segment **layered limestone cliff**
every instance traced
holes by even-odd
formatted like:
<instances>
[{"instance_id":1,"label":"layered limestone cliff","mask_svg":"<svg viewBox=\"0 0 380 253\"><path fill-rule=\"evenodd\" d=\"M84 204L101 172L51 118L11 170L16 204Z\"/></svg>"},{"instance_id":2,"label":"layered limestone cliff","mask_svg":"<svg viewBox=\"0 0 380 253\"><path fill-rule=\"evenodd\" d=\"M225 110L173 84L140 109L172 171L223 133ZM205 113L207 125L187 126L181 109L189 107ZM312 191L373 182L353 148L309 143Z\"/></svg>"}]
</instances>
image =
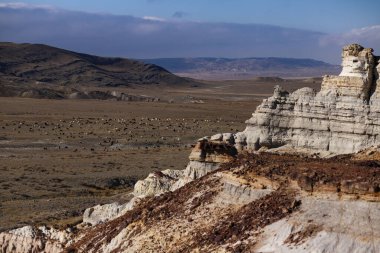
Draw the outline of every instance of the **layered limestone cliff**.
<instances>
[{"instance_id":1,"label":"layered limestone cliff","mask_svg":"<svg viewBox=\"0 0 380 253\"><path fill-rule=\"evenodd\" d=\"M380 102L379 98L380 88L377 87L379 83L379 58L374 56L371 49L365 49L359 45L354 44L344 47L342 55L343 60L342 64L343 70L339 76L324 76L320 93L308 88L300 89L290 94L280 87L276 87L273 96L264 100L247 122L247 128L242 132L235 135L237 149L257 150L263 147L273 148L286 145L295 148L304 148L317 151L327 151L333 154L353 153L373 145L380 143Z\"/></svg>"}]
</instances>

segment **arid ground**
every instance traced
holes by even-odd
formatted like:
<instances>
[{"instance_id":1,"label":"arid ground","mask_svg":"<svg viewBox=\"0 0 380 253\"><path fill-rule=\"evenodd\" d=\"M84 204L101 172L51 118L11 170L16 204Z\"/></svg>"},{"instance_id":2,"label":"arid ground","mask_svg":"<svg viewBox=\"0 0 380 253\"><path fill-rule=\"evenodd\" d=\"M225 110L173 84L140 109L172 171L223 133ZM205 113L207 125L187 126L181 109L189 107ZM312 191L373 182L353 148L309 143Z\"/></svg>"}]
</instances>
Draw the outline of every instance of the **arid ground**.
<instances>
[{"instance_id":1,"label":"arid ground","mask_svg":"<svg viewBox=\"0 0 380 253\"><path fill-rule=\"evenodd\" d=\"M128 194L137 180L145 178L150 171L169 169L184 169L187 163L191 145L200 137L221 132L235 132L244 130L245 123L262 99L271 95L275 84L279 84L291 91L306 86L317 88L321 84L319 79L280 80L263 78L246 81L205 82L204 86L193 88L168 88L163 90L158 87L135 89L114 88L133 94L146 95L160 97L162 102L133 102L102 100L55 100L0 97L0 231L26 224L54 224L62 226L79 222L83 210L96 204L117 201L122 202L128 199Z\"/></svg>"}]
</instances>

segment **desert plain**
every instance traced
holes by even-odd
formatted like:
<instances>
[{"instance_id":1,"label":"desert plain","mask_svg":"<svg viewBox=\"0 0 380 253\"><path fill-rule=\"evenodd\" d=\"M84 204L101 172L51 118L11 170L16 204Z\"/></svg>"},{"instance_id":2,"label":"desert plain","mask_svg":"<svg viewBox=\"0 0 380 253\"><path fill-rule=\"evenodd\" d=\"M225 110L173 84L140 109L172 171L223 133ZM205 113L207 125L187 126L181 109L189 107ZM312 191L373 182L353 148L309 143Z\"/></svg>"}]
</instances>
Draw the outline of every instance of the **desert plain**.
<instances>
[{"instance_id":1,"label":"desert plain","mask_svg":"<svg viewBox=\"0 0 380 253\"><path fill-rule=\"evenodd\" d=\"M290 91L306 86L319 88L321 79L298 79L256 78L251 80L231 81L203 81L201 86L185 88L168 87L112 88L115 90L132 94L159 97L160 102L135 102L88 99L66 99L62 100L0 97L0 231L29 224L47 224L63 227L79 223L84 209L99 204L128 201L135 182L147 176L150 172L168 169L185 169L191 148L198 138L220 132L235 132L244 130L246 120L262 100L272 94L274 85L279 84Z\"/></svg>"}]
</instances>

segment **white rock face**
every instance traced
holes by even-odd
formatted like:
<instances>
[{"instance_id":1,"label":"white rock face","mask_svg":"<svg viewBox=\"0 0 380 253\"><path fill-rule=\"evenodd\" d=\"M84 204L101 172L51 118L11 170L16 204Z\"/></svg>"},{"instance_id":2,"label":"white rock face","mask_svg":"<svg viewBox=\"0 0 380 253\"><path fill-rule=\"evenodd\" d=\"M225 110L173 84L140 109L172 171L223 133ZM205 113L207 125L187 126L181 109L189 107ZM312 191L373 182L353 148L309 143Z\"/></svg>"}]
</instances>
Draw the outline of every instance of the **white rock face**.
<instances>
[{"instance_id":1,"label":"white rock face","mask_svg":"<svg viewBox=\"0 0 380 253\"><path fill-rule=\"evenodd\" d=\"M134 195L142 197L147 196L159 195L169 191L173 191L194 180L199 178L216 169L219 168L220 163L204 162L194 161L190 161L188 165L185 170L166 170L159 172L150 173L148 177L144 180L140 180L135 184L134 191Z\"/></svg>"},{"instance_id":2,"label":"white rock face","mask_svg":"<svg viewBox=\"0 0 380 253\"><path fill-rule=\"evenodd\" d=\"M135 185L133 195L141 197L148 196L159 195L168 191L172 191L197 178L191 178L185 175L186 170L172 170L168 169L163 171L150 173L147 178L138 181Z\"/></svg>"},{"instance_id":3,"label":"white rock face","mask_svg":"<svg viewBox=\"0 0 380 253\"><path fill-rule=\"evenodd\" d=\"M375 203L364 201L324 200L311 197L307 197L302 199L301 211L288 219L284 219L272 224L265 228L261 239L260 239L256 249L257 252L280 252L303 253L314 252L318 253L327 252L358 252L356 253L380 252L380 214L379 203ZM308 230L310 231L304 239L293 236L296 241L287 240L292 234L301 236L302 232ZM310 228L314 228L315 232L311 233Z\"/></svg>"},{"instance_id":4,"label":"white rock face","mask_svg":"<svg viewBox=\"0 0 380 253\"><path fill-rule=\"evenodd\" d=\"M375 56L372 55L372 49L365 49L355 44L343 48L343 70L340 76L324 76L321 91L317 93L309 88L303 88L290 94L279 87L275 88L274 95L263 102L256 110L248 121L246 129L242 132L235 135L236 149L240 149L257 150L264 146L271 148L286 145L290 145L296 148L305 148L318 151L328 151L334 154L354 153L360 150L380 143L380 98L376 80L378 67L374 63ZM357 66L350 65L354 58L358 60Z\"/></svg>"},{"instance_id":5,"label":"white rock face","mask_svg":"<svg viewBox=\"0 0 380 253\"><path fill-rule=\"evenodd\" d=\"M201 177L206 175L208 173L219 168L220 164L218 163L204 162L194 161L190 161L184 171L184 177L187 177L191 179L192 180L194 180Z\"/></svg>"},{"instance_id":6,"label":"white rock face","mask_svg":"<svg viewBox=\"0 0 380 253\"><path fill-rule=\"evenodd\" d=\"M373 73L375 62L375 57L372 55L373 49L369 48L364 48L357 44L352 44L344 47L342 53L342 71L339 76L349 76L367 78L368 80Z\"/></svg>"},{"instance_id":7,"label":"white rock face","mask_svg":"<svg viewBox=\"0 0 380 253\"><path fill-rule=\"evenodd\" d=\"M83 215L83 224L89 225L93 226L98 224L103 223L116 218L124 214L128 211L132 209L141 199L138 197L134 197L128 202L124 204L120 204L116 202L109 204L99 205L89 208L86 209Z\"/></svg>"},{"instance_id":8,"label":"white rock face","mask_svg":"<svg viewBox=\"0 0 380 253\"><path fill-rule=\"evenodd\" d=\"M135 185L134 190L134 195L137 196L147 196L158 195L163 193L169 191L171 187L177 180L174 178L162 172L153 172L148 175L148 177L143 180L139 180Z\"/></svg>"},{"instance_id":9,"label":"white rock face","mask_svg":"<svg viewBox=\"0 0 380 253\"><path fill-rule=\"evenodd\" d=\"M42 226L37 228L30 226L26 226L21 228L16 229L6 232L0 233L0 240L1 252L13 253L30 252L43 252L56 253L61 252L65 249L66 245L70 244L72 240L73 234L69 231L63 230L59 230Z\"/></svg>"},{"instance_id":10,"label":"white rock face","mask_svg":"<svg viewBox=\"0 0 380 253\"><path fill-rule=\"evenodd\" d=\"M259 189L246 184L244 184L232 176L225 173L220 173L216 174L222 178L223 185L223 189L215 200L218 204L229 205L243 205L247 204L252 201L259 199L271 193L274 189L269 185L267 185L267 189Z\"/></svg>"}]
</instances>

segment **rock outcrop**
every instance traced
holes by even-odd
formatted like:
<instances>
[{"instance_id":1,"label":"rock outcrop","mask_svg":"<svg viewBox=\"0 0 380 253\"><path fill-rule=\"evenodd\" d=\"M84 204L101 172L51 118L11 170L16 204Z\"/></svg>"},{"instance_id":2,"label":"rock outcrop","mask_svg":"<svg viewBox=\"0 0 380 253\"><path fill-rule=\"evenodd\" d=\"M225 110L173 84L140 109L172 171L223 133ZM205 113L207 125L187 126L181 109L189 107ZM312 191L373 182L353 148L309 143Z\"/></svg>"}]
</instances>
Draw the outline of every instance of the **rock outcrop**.
<instances>
[{"instance_id":1,"label":"rock outcrop","mask_svg":"<svg viewBox=\"0 0 380 253\"><path fill-rule=\"evenodd\" d=\"M97 205L93 207L89 208L84 211L83 217L83 221L81 226L85 226L89 225L92 226L109 221L122 215L133 208L133 207L142 200L137 196L136 196L126 203L120 204L117 202L101 205Z\"/></svg>"},{"instance_id":2,"label":"rock outcrop","mask_svg":"<svg viewBox=\"0 0 380 253\"><path fill-rule=\"evenodd\" d=\"M272 148L286 145L296 148L304 148L316 151L328 151L335 154L353 153L373 145L380 143L380 103L377 85L379 83L378 60L372 53L372 49L366 49L356 44L344 47L342 55L343 59L343 70L339 76L324 76L321 91L317 93L309 88L304 88L289 94L280 87L276 87L273 96L264 100L247 122L247 126L244 131L235 135L237 149L259 150L262 146Z\"/></svg>"},{"instance_id":3,"label":"rock outcrop","mask_svg":"<svg viewBox=\"0 0 380 253\"><path fill-rule=\"evenodd\" d=\"M173 191L194 180L206 175L206 174L219 168L220 164L232 161L236 158L237 151L233 144L234 142L233 135L229 133L227 134L218 134L211 137L212 138L206 137L199 139L190 154L189 159L190 161L184 171L166 170L159 172L150 173L146 179L137 182L134 188L134 196L147 196L158 195L169 191Z\"/></svg>"},{"instance_id":4,"label":"rock outcrop","mask_svg":"<svg viewBox=\"0 0 380 253\"><path fill-rule=\"evenodd\" d=\"M16 229L6 232L0 233L0 246L1 252L12 252L16 253L27 252L62 252L66 247L68 245L73 242L72 240L75 235L74 231L70 229L64 230L60 230L49 227L43 226L39 227L26 226L21 228Z\"/></svg>"},{"instance_id":5,"label":"rock outcrop","mask_svg":"<svg viewBox=\"0 0 380 253\"><path fill-rule=\"evenodd\" d=\"M68 247L67 252L364 252L378 252L380 248L380 222L379 167L370 167L361 161L352 161L350 155L344 158L314 159L291 155L263 154L240 155L235 161L221 166L219 170L211 173L176 190L146 200L121 216L111 221L80 232L76 240ZM352 191L348 191L340 186L342 182L351 182ZM336 169L345 166L345 170Z\"/></svg>"}]
</instances>

